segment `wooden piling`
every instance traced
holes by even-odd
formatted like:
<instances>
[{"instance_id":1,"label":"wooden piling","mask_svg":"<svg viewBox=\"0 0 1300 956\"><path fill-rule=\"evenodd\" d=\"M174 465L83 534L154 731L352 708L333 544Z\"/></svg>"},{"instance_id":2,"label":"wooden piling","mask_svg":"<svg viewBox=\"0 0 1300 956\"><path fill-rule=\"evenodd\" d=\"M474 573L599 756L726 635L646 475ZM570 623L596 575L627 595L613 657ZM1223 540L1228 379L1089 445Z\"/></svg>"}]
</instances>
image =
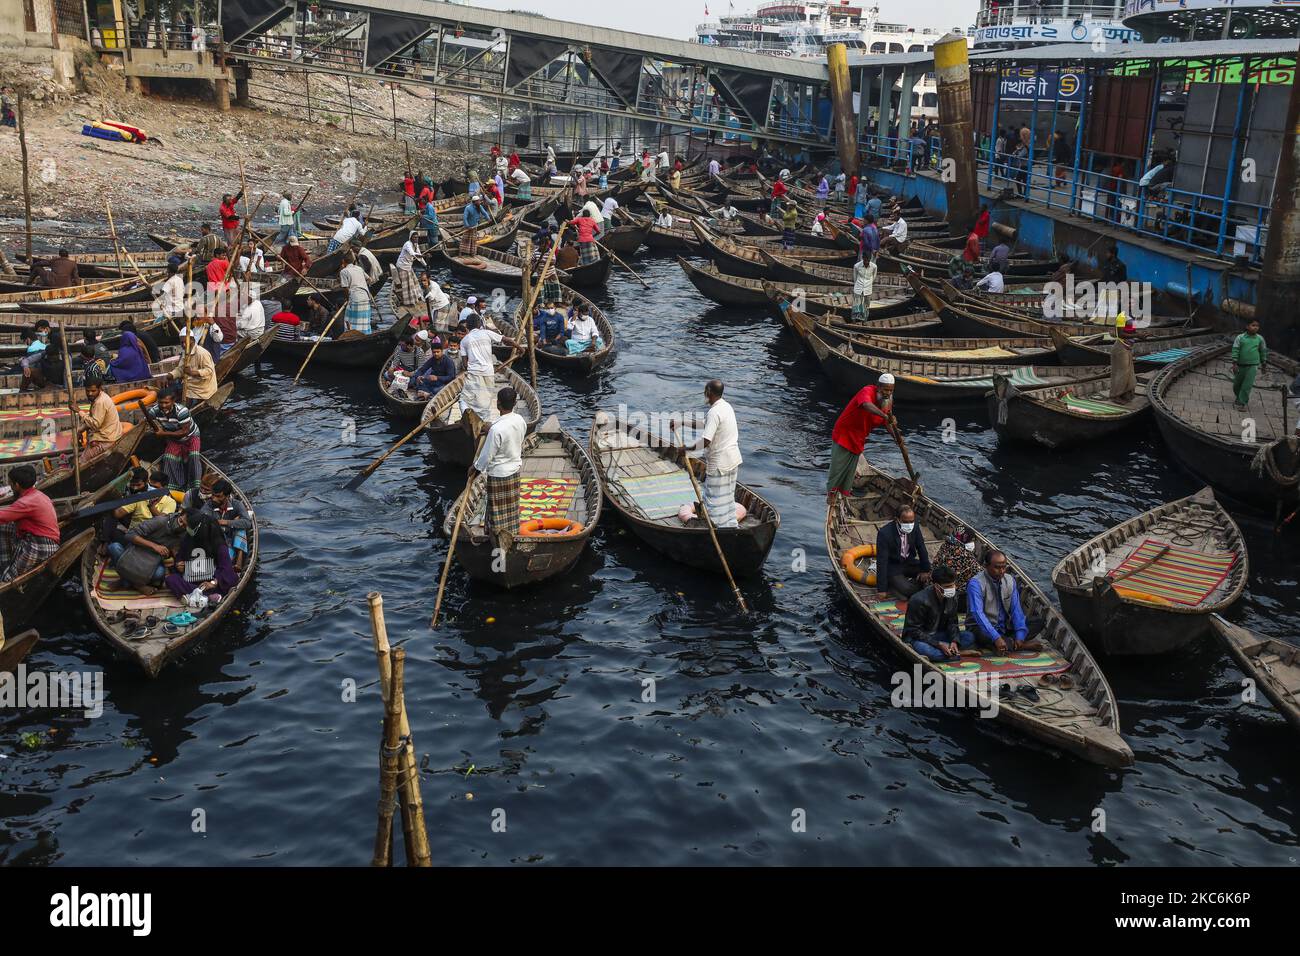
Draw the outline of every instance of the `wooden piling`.
<instances>
[{"instance_id":1,"label":"wooden piling","mask_svg":"<svg viewBox=\"0 0 1300 956\"><path fill-rule=\"evenodd\" d=\"M400 728L400 714L395 707L396 695L390 693L385 702L384 728L380 757L380 796L378 812L378 821L372 865L379 867L392 866L392 828L394 812L397 800L397 782L399 762ZM377 651L380 662L380 670L391 669L389 660L390 652L386 647Z\"/></svg>"}]
</instances>

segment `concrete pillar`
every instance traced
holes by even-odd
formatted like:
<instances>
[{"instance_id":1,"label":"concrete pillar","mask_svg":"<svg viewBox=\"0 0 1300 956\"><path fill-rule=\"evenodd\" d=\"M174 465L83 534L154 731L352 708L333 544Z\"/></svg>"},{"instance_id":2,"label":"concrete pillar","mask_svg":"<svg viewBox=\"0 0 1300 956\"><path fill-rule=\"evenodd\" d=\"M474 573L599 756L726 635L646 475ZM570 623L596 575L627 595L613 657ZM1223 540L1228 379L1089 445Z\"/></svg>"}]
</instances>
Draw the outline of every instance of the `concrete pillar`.
<instances>
[{"instance_id":1,"label":"concrete pillar","mask_svg":"<svg viewBox=\"0 0 1300 956\"><path fill-rule=\"evenodd\" d=\"M227 79L218 79L214 81L214 87L217 105L218 109L224 112L229 111L231 107L229 94L228 83Z\"/></svg>"},{"instance_id":2,"label":"concrete pillar","mask_svg":"<svg viewBox=\"0 0 1300 956\"><path fill-rule=\"evenodd\" d=\"M848 175L856 174L859 167L859 161L852 105L852 83L847 61L847 50L843 43L834 43L827 46L827 60L832 106L836 130L838 154L843 171Z\"/></svg>"},{"instance_id":3,"label":"concrete pillar","mask_svg":"<svg viewBox=\"0 0 1300 956\"><path fill-rule=\"evenodd\" d=\"M914 94L914 87L918 77L905 68L902 73L901 80L901 94L899 110L899 123L900 137L905 137L908 133L911 119L912 101Z\"/></svg>"},{"instance_id":4,"label":"concrete pillar","mask_svg":"<svg viewBox=\"0 0 1300 956\"><path fill-rule=\"evenodd\" d=\"M249 76L245 73L241 71L236 73L235 78L236 104L242 107L247 107L251 105L249 97Z\"/></svg>"},{"instance_id":5,"label":"concrete pillar","mask_svg":"<svg viewBox=\"0 0 1300 956\"><path fill-rule=\"evenodd\" d=\"M880 88L878 92L878 119L877 124L878 150L887 151L893 147L887 141L890 124L891 111L890 98L895 77L893 71L886 67L882 67L880 73Z\"/></svg>"},{"instance_id":6,"label":"concrete pillar","mask_svg":"<svg viewBox=\"0 0 1300 956\"><path fill-rule=\"evenodd\" d=\"M949 229L952 235L964 234L977 217L979 205L973 123L973 106L967 43L965 36L950 33L933 46L937 86L939 119L942 147L941 175L947 196Z\"/></svg>"},{"instance_id":7,"label":"concrete pillar","mask_svg":"<svg viewBox=\"0 0 1300 956\"><path fill-rule=\"evenodd\" d=\"M1268 235L1256 298L1256 315L1267 317L1263 331L1269 338L1269 345L1281 353L1293 355L1300 344L1300 137L1296 134L1300 121L1300 93L1294 85L1291 90L1279 164L1274 185L1272 207L1268 223Z\"/></svg>"}]
</instances>

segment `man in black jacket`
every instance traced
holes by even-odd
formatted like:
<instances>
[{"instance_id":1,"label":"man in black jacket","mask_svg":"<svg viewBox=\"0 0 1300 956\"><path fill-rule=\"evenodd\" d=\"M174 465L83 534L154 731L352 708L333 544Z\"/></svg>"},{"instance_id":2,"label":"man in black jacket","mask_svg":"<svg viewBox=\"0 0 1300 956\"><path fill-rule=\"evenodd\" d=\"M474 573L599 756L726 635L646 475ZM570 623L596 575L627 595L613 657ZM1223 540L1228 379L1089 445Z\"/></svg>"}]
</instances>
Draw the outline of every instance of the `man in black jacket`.
<instances>
[{"instance_id":1,"label":"man in black jacket","mask_svg":"<svg viewBox=\"0 0 1300 956\"><path fill-rule=\"evenodd\" d=\"M954 571L946 565L940 565L933 570L932 584L910 597L906 613L902 637L916 651L934 662L956 661L963 652L974 648L977 639L973 634L958 627L959 604L956 598L956 576Z\"/></svg>"},{"instance_id":2,"label":"man in black jacket","mask_svg":"<svg viewBox=\"0 0 1300 956\"><path fill-rule=\"evenodd\" d=\"M926 585L930 578L931 564L921 530L917 527L914 511L908 504L899 509L896 519L881 527L877 535L877 586L881 600L886 599L890 590L904 597L910 597Z\"/></svg>"}]
</instances>

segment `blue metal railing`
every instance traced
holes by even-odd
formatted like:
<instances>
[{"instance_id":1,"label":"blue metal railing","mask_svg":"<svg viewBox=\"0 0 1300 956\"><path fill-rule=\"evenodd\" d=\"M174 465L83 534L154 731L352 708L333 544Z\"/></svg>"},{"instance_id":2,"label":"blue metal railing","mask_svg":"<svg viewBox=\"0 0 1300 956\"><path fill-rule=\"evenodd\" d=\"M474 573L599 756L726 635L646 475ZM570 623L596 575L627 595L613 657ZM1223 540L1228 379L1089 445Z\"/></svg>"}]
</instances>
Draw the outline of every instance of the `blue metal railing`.
<instances>
[{"instance_id":1,"label":"blue metal railing","mask_svg":"<svg viewBox=\"0 0 1300 956\"><path fill-rule=\"evenodd\" d=\"M1032 163L1006 153L995 158L987 141L976 149L980 185L1012 189L1018 197L1075 215L1099 220L1121 229L1164 242L1225 257L1244 257L1253 264L1261 263L1267 239L1268 206L1225 197L1223 193L1202 193L1174 188L1171 184L1143 187L1138 180L1112 175L1106 169L1092 169L1102 156L1070 147L1076 161L1069 164L1054 164L1047 149L1036 150ZM941 142L937 136L927 141L863 133L858 144L865 159L914 170L942 170Z\"/></svg>"}]
</instances>

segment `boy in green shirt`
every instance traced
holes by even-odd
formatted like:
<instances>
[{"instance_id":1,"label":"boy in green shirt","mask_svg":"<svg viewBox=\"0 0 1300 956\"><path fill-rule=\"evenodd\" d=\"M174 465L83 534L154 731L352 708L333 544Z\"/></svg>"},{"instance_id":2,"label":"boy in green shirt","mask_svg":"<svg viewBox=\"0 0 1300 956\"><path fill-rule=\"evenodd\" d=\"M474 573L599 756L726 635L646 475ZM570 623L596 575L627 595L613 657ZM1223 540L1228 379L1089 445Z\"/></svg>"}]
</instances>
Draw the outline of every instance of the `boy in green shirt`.
<instances>
[{"instance_id":1,"label":"boy in green shirt","mask_svg":"<svg viewBox=\"0 0 1300 956\"><path fill-rule=\"evenodd\" d=\"M1267 362L1268 352L1265 341L1259 333L1260 325L1257 320L1252 320L1246 325L1246 330L1234 339L1231 354L1234 372L1233 387L1235 398L1235 408L1246 409L1260 366Z\"/></svg>"}]
</instances>

